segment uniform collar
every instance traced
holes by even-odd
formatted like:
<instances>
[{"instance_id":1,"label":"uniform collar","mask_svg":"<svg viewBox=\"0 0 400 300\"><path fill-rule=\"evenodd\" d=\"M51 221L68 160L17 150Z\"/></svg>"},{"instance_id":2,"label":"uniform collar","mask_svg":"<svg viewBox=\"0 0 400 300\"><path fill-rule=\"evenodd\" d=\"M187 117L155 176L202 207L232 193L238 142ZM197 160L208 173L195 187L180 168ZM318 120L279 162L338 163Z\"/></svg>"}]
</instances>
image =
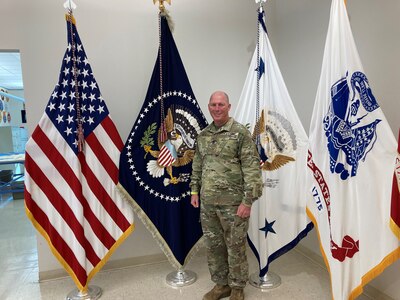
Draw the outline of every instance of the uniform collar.
<instances>
[{"instance_id":1,"label":"uniform collar","mask_svg":"<svg viewBox=\"0 0 400 300\"><path fill-rule=\"evenodd\" d=\"M209 126L209 131L214 132L214 133L217 132L230 131L231 128L233 124L234 120L231 116L228 121L222 126L221 127L217 127L214 122L212 122L210 128Z\"/></svg>"}]
</instances>

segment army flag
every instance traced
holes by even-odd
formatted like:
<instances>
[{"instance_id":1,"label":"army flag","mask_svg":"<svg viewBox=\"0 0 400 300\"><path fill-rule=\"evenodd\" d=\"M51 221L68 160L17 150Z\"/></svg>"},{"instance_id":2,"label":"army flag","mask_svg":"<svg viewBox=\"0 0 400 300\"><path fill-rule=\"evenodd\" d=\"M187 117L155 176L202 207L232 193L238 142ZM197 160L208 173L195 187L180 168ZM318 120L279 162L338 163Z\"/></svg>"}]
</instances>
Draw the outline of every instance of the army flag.
<instances>
[{"instance_id":1,"label":"army flag","mask_svg":"<svg viewBox=\"0 0 400 300\"><path fill-rule=\"evenodd\" d=\"M399 138L397 151L397 155L394 173L393 178L392 190L391 215L391 221L390 225L395 235L400 239L400 129L399 132Z\"/></svg>"},{"instance_id":2,"label":"army flag","mask_svg":"<svg viewBox=\"0 0 400 300\"><path fill-rule=\"evenodd\" d=\"M129 203L122 199L117 189L119 158L123 143L111 118L94 76L77 31L74 18L71 13L67 18L68 46L63 59L58 83L50 97L44 113L26 146L25 199L26 213L36 228L46 239L54 255L69 273L80 291L86 290L90 279L101 269L113 252L133 230L133 211Z\"/></svg>"},{"instance_id":3,"label":"army flag","mask_svg":"<svg viewBox=\"0 0 400 300\"><path fill-rule=\"evenodd\" d=\"M333 299L353 299L362 293L363 287L400 256L399 242L389 228L391 189L394 162L396 157L396 140L373 92L372 86L362 66L352 34L344 0L332 0L329 24L320 79L310 126L310 151L308 157L309 175L312 181L309 188L310 196L307 201L308 214L318 229L321 250L330 273Z\"/></svg>"},{"instance_id":4,"label":"army flag","mask_svg":"<svg viewBox=\"0 0 400 300\"><path fill-rule=\"evenodd\" d=\"M120 158L120 187L127 197L132 200L135 211L157 241L172 265L177 269L184 267L194 253L202 234L201 225L199 219L199 209L193 208L190 203L190 191L189 184L191 172L191 165L195 150L196 137L207 124L194 95L165 15L160 15L160 48L145 100L126 142Z\"/></svg>"},{"instance_id":5,"label":"army flag","mask_svg":"<svg viewBox=\"0 0 400 300\"><path fill-rule=\"evenodd\" d=\"M244 124L249 125L259 150L264 185L263 194L252 206L248 236L249 244L258 260L260 277L265 276L271 262L294 247L314 227L306 214L306 165L308 145L308 139L304 129L293 105L276 60L268 37L264 17L264 12L261 7L258 14L259 24L259 38L235 114L235 119Z\"/></svg>"}]
</instances>

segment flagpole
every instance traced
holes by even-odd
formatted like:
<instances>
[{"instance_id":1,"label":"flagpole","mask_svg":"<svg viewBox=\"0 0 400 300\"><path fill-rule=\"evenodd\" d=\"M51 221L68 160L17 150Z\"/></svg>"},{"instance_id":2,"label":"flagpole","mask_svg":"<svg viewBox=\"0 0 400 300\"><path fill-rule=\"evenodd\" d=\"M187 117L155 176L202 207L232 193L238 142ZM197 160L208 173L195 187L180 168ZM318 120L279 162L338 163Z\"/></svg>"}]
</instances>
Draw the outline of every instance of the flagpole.
<instances>
[{"instance_id":1,"label":"flagpole","mask_svg":"<svg viewBox=\"0 0 400 300\"><path fill-rule=\"evenodd\" d=\"M256 272L250 275L249 280L250 285L260 289L272 289L277 287L281 284L281 280L280 276L270 271L268 271L264 276L260 276L259 272ZM260 36L260 19L261 18L257 17L257 83L256 90L257 88L256 95L256 122L254 131L258 133L256 139L257 148L260 149L261 148L259 134L261 132L259 127L261 122L257 122L260 116L260 91L259 93L260 88L259 84L260 74L260 56L259 52ZM263 4L267 0L255 0L259 5L257 12L258 15L263 13L264 9L263 8Z\"/></svg>"},{"instance_id":2,"label":"flagpole","mask_svg":"<svg viewBox=\"0 0 400 300\"><path fill-rule=\"evenodd\" d=\"M171 0L157 0L153 0L154 5L158 1L159 3L159 51L160 73L160 87L161 119L161 128L163 139L162 137L162 142L165 142L166 138L166 130L164 120L165 116L163 98L164 98L163 87L163 70L162 61L163 63L162 54L161 29L161 19L162 15L167 16L167 12L164 5L164 1L171 5ZM197 280L197 275L195 272L183 269L183 267L179 267L177 271L173 271L166 276L166 283L173 287L181 287L189 285L193 283Z\"/></svg>"},{"instance_id":3,"label":"flagpole","mask_svg":"<svg viewBox=\"0 0 400 300\"><path fill-rule=\"evenodd\" d=\"M100 298L102 294L102 289L98 286L92 285L90 286L88 285L81 290L77 288L68 293L65 300L95 300ZM76 61L75 52L76 46L74 42L73 36L71 31L72 43L71 47L73 55L72 59L74 63L74 71L75 91L75 95L77 104L78 134L79 151L83 151L83 145L84 141L82 125L82 120L80 116L80 108L78 86L79 84L77 78ZM73 14L73 10L77 7L75 3L71 0L67 0L64 5L68 12L67 18L71 27L70 29L72 32L72 24L74 19Z\"/></svg>"}]
</instances>

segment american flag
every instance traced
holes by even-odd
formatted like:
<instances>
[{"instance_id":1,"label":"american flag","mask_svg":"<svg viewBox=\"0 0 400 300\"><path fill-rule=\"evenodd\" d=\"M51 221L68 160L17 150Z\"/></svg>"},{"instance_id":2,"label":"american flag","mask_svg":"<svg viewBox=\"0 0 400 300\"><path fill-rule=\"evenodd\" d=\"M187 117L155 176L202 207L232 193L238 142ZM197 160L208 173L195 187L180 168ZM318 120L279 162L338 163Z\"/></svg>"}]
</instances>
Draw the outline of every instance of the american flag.
<instances>
[{"instance_id":1,"label":"american flag","mask_svg":"<svg viewBox=\"0 0 400 300\"><path fill-rule=\"evenodd\" d=\"M111 118L101 94L77 31L74 18L68 14L67 19L68 45L62 64L58 83L55 88L46 107L43 115L26 146L25 202L27 215L38 230L47 240L53 253L69 273L80 290L85 290L90 280L105 263L112 253L133 230L133 211L117 191L119 158L123 143ZM77 132L79 117L80 117L84 136L84 148L79 152Z\"/></svg>"}]
</instances>

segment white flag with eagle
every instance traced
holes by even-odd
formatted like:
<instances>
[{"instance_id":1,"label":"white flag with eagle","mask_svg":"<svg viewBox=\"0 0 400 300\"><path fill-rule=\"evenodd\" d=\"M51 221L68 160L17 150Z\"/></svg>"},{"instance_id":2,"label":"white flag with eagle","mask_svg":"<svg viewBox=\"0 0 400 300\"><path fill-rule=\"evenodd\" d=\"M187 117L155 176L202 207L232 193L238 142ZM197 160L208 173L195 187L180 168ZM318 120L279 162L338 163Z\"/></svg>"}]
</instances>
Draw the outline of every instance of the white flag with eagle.
<instances>
[{"instance_id":1,"label":"white flag with eagle","mask_svg":"<svg viewBox=\"0 0 400 300\"><path fill-rule=\"evenodd\" d=\"M259 277L265 276L271 262L294 247L313 227L306 214L306 167L308 144L308 138L294 107L280 71L267 35L263 9L261 7L258 14L259 26L259 38L235 114L235 119L243 124L248 124L259 150L264 186L262 197L253 204L252 208L248 233L249 244L259 262Z\"/></svg>"}]
</instances>

